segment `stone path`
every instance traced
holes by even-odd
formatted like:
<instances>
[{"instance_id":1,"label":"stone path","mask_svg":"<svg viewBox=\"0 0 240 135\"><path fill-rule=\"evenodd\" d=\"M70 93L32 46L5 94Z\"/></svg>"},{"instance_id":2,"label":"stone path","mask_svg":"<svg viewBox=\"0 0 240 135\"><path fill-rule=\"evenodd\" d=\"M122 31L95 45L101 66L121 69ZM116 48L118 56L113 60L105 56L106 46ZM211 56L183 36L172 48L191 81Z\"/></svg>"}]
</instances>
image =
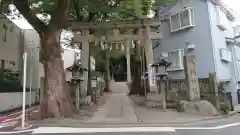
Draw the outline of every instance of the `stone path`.
<instances>
[{"instance_id":1,"label":"stone path","mask_svg":"<svg viewBox=\"0 0 240 135\"><path fill-rule=\"evenodd\" d=\"M128 123L133 123L137 122L137 118L134 112L134 107L133 109L132 103L127 94L128 94L128 89L126 84L124 83L126 82L115 82L117 83L112 83L110 86L111 91L112 89L112 94L107 100L105 104L99 107L97 112L94 115L88 122L112 122L116 123L118 122L123 123L121 122Z\"/></svg>"}]
</instances>

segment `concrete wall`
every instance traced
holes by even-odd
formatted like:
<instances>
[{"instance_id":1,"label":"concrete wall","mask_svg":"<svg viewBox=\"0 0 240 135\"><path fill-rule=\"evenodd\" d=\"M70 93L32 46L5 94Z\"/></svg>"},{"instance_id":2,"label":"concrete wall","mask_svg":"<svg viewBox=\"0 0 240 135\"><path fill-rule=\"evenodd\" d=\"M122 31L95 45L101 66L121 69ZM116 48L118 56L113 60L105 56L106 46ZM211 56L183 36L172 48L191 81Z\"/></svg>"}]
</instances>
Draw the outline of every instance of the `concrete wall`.
<instances>
[{"instance_id":1,"label":"concrete wall","mask_svg":"<svg viewBox=\"0 0 240 135\"><path fill-rule=\"evenodd\" d=\"M0 112L3 111L5 111L11 109L17 108L22 106L22 98L23 100L22 95L23 97L22 92L16 92L12 93L0 93ZM33 104L37 101L39 101L38 92L35 91L31 93L32 97L31 100L31 104ZM27 92L26 95L26 105L29 105L30 103L30 92ZM11 102L10 100L11 98Z\"/></svg>"},{"instance_id":2,"label":"concrete wall","mask_svg":"<svg viewBox=\"0 0 240 135\"><path fill-rule=\"evenodd\" d=\"M184 9L184 7L193 7L195 19L195 26L192 28L186 29L179 31L171 33L170 30L170 23L169 19L165 22L162 23L160 28L164 39L163 39L159 41L156 41L160 43L154 50L154 56L155 60L158 58L160 53L163 52L169 52L176 49L185 49L186 47L185 43L186 41L190 41L191 43L195 44L196 49L197 61L197 73L198 77L207 77L209 72L214 72L214 61L212 43L211 39L210 26L208 10L208 6L205 0L183 0L182 3L179 3L171 8L168 12L171 14L178 12ZM177 71L173 71L169 72L169 76L173 78L184 78L184 72L183 70L179 70Z\"/></svg>"},{"instance_id":3,"label":"concrete wall","mask_svg":"<svg viewBox=\"0 0 240 135\"><path fill-rule=\"evenodd\" d=\"M11 22L6 18L1 18L0 21L0 60L5 60L5 68L14 71L20 71L20 66L19 62L20 58L20 43L19 45L20 37L20 30L16 25ZM4 35L5 35L3 27L3 25L7 25L6 41L3 40ZM15 64L16 65L11 64L13 61Z\"/></svg>"}]
</instances>

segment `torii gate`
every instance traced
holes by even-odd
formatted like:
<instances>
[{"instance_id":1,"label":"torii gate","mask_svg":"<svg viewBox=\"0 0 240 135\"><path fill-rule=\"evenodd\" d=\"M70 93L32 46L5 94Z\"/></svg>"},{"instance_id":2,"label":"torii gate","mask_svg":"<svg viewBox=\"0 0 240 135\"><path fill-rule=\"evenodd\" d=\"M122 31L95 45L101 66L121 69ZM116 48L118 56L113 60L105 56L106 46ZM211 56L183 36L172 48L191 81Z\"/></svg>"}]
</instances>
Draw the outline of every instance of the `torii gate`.
<instances>
[{"instance_id":1,"label":"torii gate","mask_svg":"<svg viewBox=\"0 0 240 135\"><path fill-rule=\"evenodd\" d=\"M135 40L140 41L140 45L145 47L146 55L146 64L148 65L153 64L152 38L153 39L161 39L162 37L159 31L156 31L156 28L159 28L160 24L161 24L159 20L153 20L147 19L149 20L142 20L126 21L108 22L104 23L104 22L93 23L81 22L83 23L75 22L70 22L70 29L74 31L81 31L81 34L76 34L73 40L75 42L81 42L82 44L82 57L84 57L82 60L82 64L83 68L88 68L89 46L89 42L97 40L102 40L104 36L105 37L107 38L103 39L109 41L107 42L120 41L124 41L126 54L127 64L127 81L131 83L131 77L130 56L130 47L133 40ZM107 35L97 36L93 34L90 34L90 30L99 31L103 30L104 29L109 30L113 30L113 35ZM121 29L139 29L143 30L135 34L131 33L119 33L120 28ZM86 93L87 91L87 87L88 73L84 73L84 82L81 86L81 90L82 88L84 90L82 94ZM151 31L153 27L155 31ZM150 71L149 67L147 70Z\"/></svg>"}]
</instances>

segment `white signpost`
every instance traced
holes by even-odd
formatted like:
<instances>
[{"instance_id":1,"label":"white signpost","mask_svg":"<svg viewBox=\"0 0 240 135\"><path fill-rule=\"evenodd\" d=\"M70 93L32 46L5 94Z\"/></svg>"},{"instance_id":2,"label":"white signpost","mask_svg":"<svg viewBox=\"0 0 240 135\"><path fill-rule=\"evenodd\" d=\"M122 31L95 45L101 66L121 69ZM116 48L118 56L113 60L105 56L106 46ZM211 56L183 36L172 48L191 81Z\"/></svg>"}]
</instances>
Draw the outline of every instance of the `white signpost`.
<instances>
[{"instance_id":1,"label":"white signpost","mask_svg":"<svg viewBox=\"0 0 240 135\"><path fill-rule=\"evenodd\" d=\"M21 127L24 128L25 126L25 112L26 98L26 71L27 57L27 53L24 53L23 56L23 62L24 60L23 67L23 98L22 102L23 100L22 105L22 116Z\"/></svg>"}]
</instances>

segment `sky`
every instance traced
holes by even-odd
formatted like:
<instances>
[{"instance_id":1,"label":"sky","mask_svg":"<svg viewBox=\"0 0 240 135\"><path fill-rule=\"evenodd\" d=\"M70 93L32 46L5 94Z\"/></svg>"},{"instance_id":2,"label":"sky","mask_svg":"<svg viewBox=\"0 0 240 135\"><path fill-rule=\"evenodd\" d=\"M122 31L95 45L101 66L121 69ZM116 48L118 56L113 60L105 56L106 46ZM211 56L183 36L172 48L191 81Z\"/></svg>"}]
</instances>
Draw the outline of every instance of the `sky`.
<instances>
[{"instance_id":1,"label":"sky","mask_svg":"<svg viewBox=\"0 0 240 135\"><path fill-rule=\"evenodd\" d=\"M236 24L240 24L240 10L239 6L240 4L240 0L222 0L223 3L226 4L226 5L237 13L236 22Z\"/></svg>"},{"instance_id":2,"label":"sky","mask_svg":"<svg viewBox=\"0 0 240 135\"><path fill-rule=\"evenodd\" d=\"M237 19L236 24L240 24L240 10L239 6L240 4L240 0L223 0L221 1L225 4L235 12L238 14L237 17ZM33 29L31 25L24 19L20 19L16 20L13 20L13 21L16 25L22 29Z\"/></svg>"},{"instance_id":3,"label":"sky","mask_svg":"<svg viewBox=\"0 0 240 135\"><path fill-rule=\"evenodd\" d=\"M224 3L234 10L236 10L234 11L240 14L240 7L239 9L240 1L238 0L222 0L223 4Z\"/></svg>"}]
</instances>

